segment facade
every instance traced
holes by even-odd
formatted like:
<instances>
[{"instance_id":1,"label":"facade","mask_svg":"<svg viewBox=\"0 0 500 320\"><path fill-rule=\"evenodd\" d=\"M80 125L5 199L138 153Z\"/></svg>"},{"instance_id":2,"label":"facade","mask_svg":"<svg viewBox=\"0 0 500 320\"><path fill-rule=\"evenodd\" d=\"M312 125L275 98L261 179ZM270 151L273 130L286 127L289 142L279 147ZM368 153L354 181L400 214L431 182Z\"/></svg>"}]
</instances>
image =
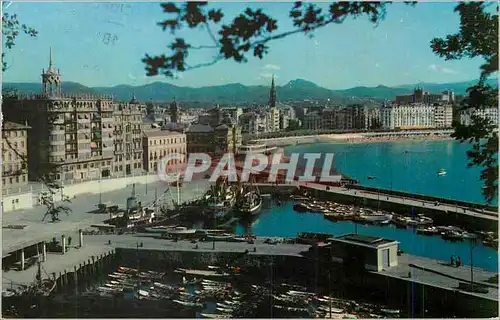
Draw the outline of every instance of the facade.
<instances>
[{"instance_id":1,"label":"facade","mask_svg":"<svg viewBox=\"0 0 500 320\"><path fill-rule=\"evenodd\" d=\"M242 133L244 133L254 135L258 134L259 132L260 117L257 113L252 111L252 112L245 113L239 117L239 123L241 127Z\"/></svg>"},{"instance_id":2,"label":"facade","mask_svg":"<svg viewBox=\"0 0 500 320\"><path fill-rule=\"evenodd\" d=\"M233 107L235 108L224 108L223 111L228 114L235 123L239 123L239 119L240 117L243 113L243 109L238 107Z\"/></svg>"},{"instance_id":3,"label":"facade","mask_svg":"<svg viewBox=\"0 0 500 320\"><path fill-rule=\"evenodd\" d=\"M150 173L154 173L158 172L158 162L161 158L171 154L182 154L186 155L187 150L186 143L186 136L184 133L162 130L145 130L143 134L143 169ZM183 163L176 160L173 160L167 164L166 172L174 172L181 165L187 161L187 157Z\"/></svg>"},{"instance_id":4,"label":"facade","mask_svg":"<svg viewBox=\"0 0 500 320\"><path fill-rule=\"evenodd\" d=\"M434 115L435 127L438 128L450 128L452 127L453 117L453 109L452 105L448 104L443 104L445 105L435 105Z\"/></svg>"},{"instance_id":5,"label":"facade","mask_svg":"<svg viewBox=\"0 0 500 320\"><path fill-rule=\"evenodd\" d=\"M3 109L6 119L19 123L26 123L32 128L28 132L28 179L37 179L41 168L50 168L54 180L87 180L110 176L122 176L127 174L140 173L142 169L142 146L141 125L144 106L134 99L128 103L115 103L111 96L83 94L64 94L61 89L61 75L53 66L52 57L50 57L49 68L42 71L42 90L41 94L8 97L4 100Z\"/></svg>"},{"instance_id":6,"label":"facade","mask_svg":"<svg viewBox=\"0 0 500 320\"><path fill-rule=\"evenodd\" d=\"M386 129L417 129L436 128L436 123L435 116L439 115L442 126L446 124L444 121L448 121L447 115L448 115L447 111L437 112L437 106L426 104L416 104L404 105L384 105L380 111L382 127ZM451 123L451 116L449 119Z\"/></svg>"},{"instance_id":7,"label":"facade","mask_svg":"<svg viewBox=\"0 0 500 320\"><path fill-rule=\"evenodd\" d=\"M437 94L431 93L420 88L414 90L413 94L399 95L396 96L396 104L404 104L421 103L430 104L442 102L447 103L451 103L455 102L455 96L454 92L450 91L445 91L441 93Z\"/></svg>"},{"instance_id":8,"label":"facade","mask_svg":"<svg viewBox=\"0 0 500 320\"><path fill-rule=\"evenodd\" d=\"M143 163L142 130L142 116L138 104L126 104L120 103L115 105L113 111L114 131L112 136L113 140L113 176L119 176L142 173Z\"/></svg>"},{"instance_id":9,"label":"facade","mask_svg":"<svg viewBox=\"0 0 500 320\"><path fill-rule=\"evenodd\" d=\"M307 113L304 117L303 127L306 129L311 130L318 130L323 128L323 122L322 118L320 114L316 112Z\"/></svg>"},{"instance_id":10,"label":"facade","mask_svg":"<svg viewBox=\"0 0 500 320\"><path fill-rule=\"evenodd\" d=\"M398 265L398 242L391 240L375 237L356 234L350 234L330 239L330 245L329 243L331 257L334 262L342 263L353 268L362 268L366 270L375 271L379 272L394 267Z\"/></svg>"},{"instance_id":11,"label":"facade","mask_svg":"<svg viewBox=\"0 0 500 320\"><path fill-rule=\"evenodd\" d=\"M3 110L7 119L20 123L26 123L32 128L28 133L28 179L37 179L40 167L49 168L54 172L53 180L83 180L110 175L113 155L113 102L111 96L97 96L85 94L64 94L61 90L61 75L53 66L51 53L48 71L42 70L42 93L37 95L17 96L6 99Z\"/></svg>"},{"instance_id":12,"label":"facade","mask_svg":"<svg viewBox=\"0 0 500 320\"><path fill-rule=\"evenodd\" d=\"M270 108L268 112L269 116L268 115L269 121L269 127L268 131L271 132L276 132L280 130L280 114L279 110L275 107L271 108Z\"/></svg>"},{"instance_id":13,"label":"facade","mask_svg":"<svg viewBox=\"0 0 500 320\"><path fill-rule=\"evenodd\" d=\"M199 123L190 126L186 131L187 149L188 153L202 152L215 153L235 152L242 143L242 131L240 126L236 124L229 114L225 112L218 105L216 107L208 111L204 117L200 117Z\"/></svg>"},{"instance_id":14,"label":"facade","mask_svg":"<svg viewBox=\"0 0 500 320\"><path fill-rule=\"evenodd\" d=\"M28 143L27 138L30 127L12 122L7 121L3 123L2 130L2 190L13 190L24 187L28 184L27 162L28 152Z\"/></svg>"},{"instance_id":15,"label":"facade","mask_svg":"<svg viewBox=\"0 0 500 320\"><path fill-rule=\"evenodd\" d=\"M472 117L475 116L485 119L489 119L494 125L498 126L499 123L498 108L487 108L482 110L476 109L467 109L460 112L460 123L463 125L471 125L472 123Z\"/></svg>"}]
</instances>

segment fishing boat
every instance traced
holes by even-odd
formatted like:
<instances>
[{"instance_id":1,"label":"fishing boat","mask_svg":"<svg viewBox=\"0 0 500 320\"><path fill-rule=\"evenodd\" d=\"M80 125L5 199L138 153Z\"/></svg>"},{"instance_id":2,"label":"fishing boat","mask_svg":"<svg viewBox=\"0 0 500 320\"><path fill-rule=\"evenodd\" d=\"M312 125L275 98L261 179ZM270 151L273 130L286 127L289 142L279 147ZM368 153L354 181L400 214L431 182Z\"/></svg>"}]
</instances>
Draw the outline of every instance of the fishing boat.
<instances>
[{"instance_id":1,"label":"fishing boat","mask_svg":"<svg viewBox=\"0 0 500 320\"><path fill-rule=\"evenodd\" d=\"M400 310L394 309L380 309L380 311L386 315L392 316L396 316L400 314Z\"/></svg>"},{"instance_id":2,"label":"fishing boat","mask_svg":"<svg viewBox=\"0 0 500 320\"><path fill-rule=\"evenodd\" d=\"M168 239L172 239L182 237L187 237L195 235L197 230L195 229L188 229L185 227L176 227L172 229L165 232L162 236L164 238Z\"/></svg>"},{"instance_id":3,"label":"fishing boat","mask_svg":"<svg viewBox=\"0 0 500 320\"><path fill-rule=\"evenodd\" d=\"M260 195L257 191L250 191L244 195L238 204L238 211L243 214L255 215L258 214L262 206L262 199Z\"/></svg>"},{"instance_id":4,"label":"fishing boat","mask_svg":"<svg viewBox=\"0 0 500 320\"><path fill-rule=\"evenodd\" d=\"M437 172L437 176L443 176L447 174L447 172L443 169L441 169Z\"/></svg>"}]
</instances>

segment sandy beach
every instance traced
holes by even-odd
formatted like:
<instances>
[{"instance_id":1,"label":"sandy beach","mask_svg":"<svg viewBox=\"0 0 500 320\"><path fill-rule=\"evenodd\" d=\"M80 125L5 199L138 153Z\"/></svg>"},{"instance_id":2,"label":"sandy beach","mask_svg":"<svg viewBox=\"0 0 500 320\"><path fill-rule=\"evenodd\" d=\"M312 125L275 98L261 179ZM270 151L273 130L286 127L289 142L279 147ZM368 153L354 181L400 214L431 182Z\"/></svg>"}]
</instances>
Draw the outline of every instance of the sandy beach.
<instances>
[{"instance_id":1,"label":"sandy beach","mask_svg":"<svg viewBox=\"0 0 500 320\"><path fill-rule=\"evenodd\" d=\"M453 140L451 136L451 132L441 133L443 132L435 132L438 134L431 134L415 134L417 135L403 133L399 133L391 135L388 132L386 135L378 133L357 133L335 134L314 135L274 138L251 140L254 142L264 143L268 145L280 146L284 146L302 144L327 143L349 143L353 144L366 143L393 142L408 141L430 141Z\"/></svg>"}]
</instances>

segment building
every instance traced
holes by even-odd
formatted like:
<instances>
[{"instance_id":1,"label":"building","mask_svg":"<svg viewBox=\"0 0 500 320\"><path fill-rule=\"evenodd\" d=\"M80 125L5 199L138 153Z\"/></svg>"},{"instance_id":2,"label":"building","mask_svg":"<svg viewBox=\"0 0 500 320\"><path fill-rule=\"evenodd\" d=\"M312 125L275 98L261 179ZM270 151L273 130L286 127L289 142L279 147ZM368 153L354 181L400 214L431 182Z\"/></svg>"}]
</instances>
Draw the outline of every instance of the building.
<instances>
[{"instance_id":1,"label":"building","mask_svg":"<svg viewBox=\"0 0 500 320\"><path fill-rule=\"evenodd\" d=\"M472 108L470 109L463 110L459 113L460 115L460 123L463 125L471 125L472 123L472 119L474 116L485 119L489 119L496 127L499 123L498 108L473 109Z\"/></svg>"},{"instance_id":2,"label":"building","mask_svg":"<svg viewBox=\"0 0 500 320\"><path fill-rule=\"evenodd\" d=\"M234 123L239 123L239 119L242 114L243 116L243 109L238 107L233 107L235 108L224 108L223 111L224 112L228 114L230 116Z\"/></svg>"},{"instance_id":3,"label":"building","mask_svg":"<svg viewBox=\"0 0 500 320\"><path fill-rule=\"evenodd\" d=\"M434 116L435 127L438 128L450 128L452 127L453 117L453 106L449 104L445 104L441 105L435 105Z\"/></svg>"},{"instance_id":4,"label":"building","mask_svg":"<svg viewBox=\"0 0 500 320\"><path fill-rule=\"evenodd\" d=\"M171 154L181 154L186 155L187 150L186 143L186 136L184 133L162 130L145 130L143 133L143 166L144 170L150 173L158 173L158 162L161 158ZM183 162L177 160L173 160L167 164L166 172L170 171L174 172L178 169L181 169L179 165L183 164L187 161L186 157Z\"/></svg>"},{"instance_id":5,"label":"building","mask_svg":"<svg viewBox=\"0 0 500 320\"><path fill-rule=\"evenodd\" d=\"M174 123L178 123L181 122L180 119L180 107L178 103L174 100L170 105L169 108L170 118L170 122Z\"/></svg>"},{"instance_id":6,"label":"building","mask_svg":"<svg viewBox=\"0 0 500 320\"><path fill-rule=\"evenodd\" d=\"M432 93L425 91L421 88L416 88L412 94L400 95L396 95L396 104L404 104L421 103L430 104L442 102L451 103L455 102L455 96L454 92L450 91L445 91L441 93L437 94Z\"/></svg>"},{"instance_id":7,"label":"building","mask_svg":"<svg viewBox=\"0 0 500 320\"><path fill-rule=\"evenodd\" d=\"M114 123L114 130L111 136L113 140L113 176L121 176L135 174L142 174L143 162L142 131L142 116L138 103L133 104L119 103L115 106L112 114Z\"/></svg>"},{"instance_id":8,"label":"building","mask_svg":"<svg viewBox=\"0 0 500 320\"><path fill-rule=\"evenodd\" d=\"M99 96L84 94L65 94L61 92L61 76L59 71L54 68L51 52L50 54L49 69L42 71L42 94L30 95L15 95L4 100L3 111L6 119L19 123L27 123L31 128L28 133L28 179L37 179L41 167L45 168L49 167L53 168L53 179L58 180L67 180L96 178L100 176L109 176L111 171L111 163L113 159L113 104L112 97L103 95Z\"/></svg>"},{"instance_id":9,"label":"building","mask_svg":"<svg viewBox=\"0 0 500 320\"><path fill-rule=\"evenodd\" d=\"M317 112L312 112L305 115L303 125L304 129L313 130L318 130L323 128L323 123L322 116Z\"/></svg>"},{"instance_id":10,"label":"building","mask_svg":"<svg viewBox=\"0 0 500 320\"><path fill-rule=\"evenodd\" d=\"M330 243L330 253L333 261L343 264L356 269L361 268L372 271L380 271L389 269L398 265L398 248L399 242L382 238L356 234L349 234L338 237L329 239Z\"/></svg>"},{"instance_id":11,"label":"building","mask_svg":"<svg viewBox=\"0 0 500 320\"><path fill-rule=\"evenodd\" d=\"M245 113L239 117L239 123L241 127L242 133L244 133L254 135L258 134L259 132L260 116L255 112L252 111L250 112Z\"/></svg>"},{"instance_id":12,"label":"building","mask_svg":"<svg viewBox=\"0 0 500 320\"><path fill-rule=\"evenodd\" d=\"M27 138L30 127L12 122L7 121L3 123L2 130L2 190L15 190L23 187L28 184L27 159L28 157L28 143Z\"/></svg>"},{"instance_id":13,"label":"building","mask_svg":"<svg viewBox=\"0 0 500 320\"><path fill-rule=\"evenodd\" d=\"M436 106L427 104L413 103L415 104L403 105L399 105L395 104L391 105L384 105L380 111L381 123L383 128L392 130L395 129L417 129L436 128L435 116L439 113L436 112ZM443 111L444 116L439 121L447 121L446 115L448 111Z\"/></svg>"},{"instance_id":14,"label":"building","mask_svg":"<svg viewBox=\"0 0 500 320\"><path fill-rule=\"evenodd\" d=\"M280 113L278 108L274 107L273 107L268 110L268 120L269 118L268 127L268 131L271 132L276 132L280 130Z\"/></svg>"},{"instance_id":15,"label":"building","mask_svg":"<svg viewBox=\"0 0 500 320\"><path fill-rule=\"evenodd\" d=\"M242 141L242 131L240 126L236 124L229 114L224 112L218 105L216 107L208 111L207 114L200 118L198 124L191 125L186 131L187 149L188 153L202 152L219 154L227 152L236 152Z\"/></svg>"}]
</instances>

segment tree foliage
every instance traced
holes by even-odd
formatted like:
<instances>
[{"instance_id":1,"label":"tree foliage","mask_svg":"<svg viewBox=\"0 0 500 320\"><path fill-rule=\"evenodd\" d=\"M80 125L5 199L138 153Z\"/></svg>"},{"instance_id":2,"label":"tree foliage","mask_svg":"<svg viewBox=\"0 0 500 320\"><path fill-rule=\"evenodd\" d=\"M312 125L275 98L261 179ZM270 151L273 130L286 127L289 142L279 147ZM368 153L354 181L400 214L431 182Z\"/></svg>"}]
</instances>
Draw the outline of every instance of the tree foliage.
<instances>
[{"instance_id":1,"label":"tree foliage","mask_svg":"<svg viewBox=\"0 0 500 320\"><path fill-rule=\"evenodd\" d=\"M19 22L15 13L11 15L7 13L3 13L2 20L3 49L1 59L2 57L2 71L5 72L8 67L6 60L6 55L5 50L10 49L14 47L16 38L21 34L25 34L32 37L36 37L38 33L35 29Z\"/></svg>"},{"instance_id":2,"label":"tree foliage","mask_svg":"<svg viewBox=\"0 0 500 320\"><path fill-rule=\"evenodd\" d=\"M269 43L274 40L281 39L291 35L301 33L311 36L313 31L331 24L340 24L348 18L366 17L375 24L385 17L387 2L337 2L330 4L327 10L310 3L296 2L288 12L295 29L278 33L279 26L278 21L259 9L248 8L227 24L222 24L223 12L219 9L206 9L207 2L187 2L182 4L172 3L161 4L164 12L169 15L168 19L158 23L165 30L169 30L173 36L176 31L186 28L204 28L212 45L196 45L188 42L182 38L175 38L168 46L171 51L170 55L164 54L153 56L146 54L142 61L145 63L147 75L152 76L162 74L168 77L174 77L179 72L215 64L223 60L233 60L240 63L245 63L250 55L262 59L269 51ZM210 61L194 65L190 65L187 61L191 50L214 49L215 57Z\"/></svg>"},{"instance_id":3,"label":"tree foliage","mask_svg":"<svg viewBox=\"0 0 500 320\"><path fill-rule=\"evenodd\" d=\"M461 142L467 141L472 143L472 149L467 152L470 167L475 166L482 166L481 178L484 182L483 193L487 202L491 203L497 195L498 189L498 126L489 119L475 115L473 111L498 107L498 89L486 84L485 80L491 75L498 72L498 14L489 12L487 7L492 4L481 2L473 2L469 3L461 3L454 9L460 16L460 26L458 34L447 35L445 39L438 38L431 40L431 47L434 52L447 60L481 57L486 61L480 68L480 77L478 83L467 90L467 95L461 103L460 111L471 111L471 123L467 125L454 121L455 130L454 137ZM495 11L498 12L498 5Z\"/></svg>"}]
</instances>

